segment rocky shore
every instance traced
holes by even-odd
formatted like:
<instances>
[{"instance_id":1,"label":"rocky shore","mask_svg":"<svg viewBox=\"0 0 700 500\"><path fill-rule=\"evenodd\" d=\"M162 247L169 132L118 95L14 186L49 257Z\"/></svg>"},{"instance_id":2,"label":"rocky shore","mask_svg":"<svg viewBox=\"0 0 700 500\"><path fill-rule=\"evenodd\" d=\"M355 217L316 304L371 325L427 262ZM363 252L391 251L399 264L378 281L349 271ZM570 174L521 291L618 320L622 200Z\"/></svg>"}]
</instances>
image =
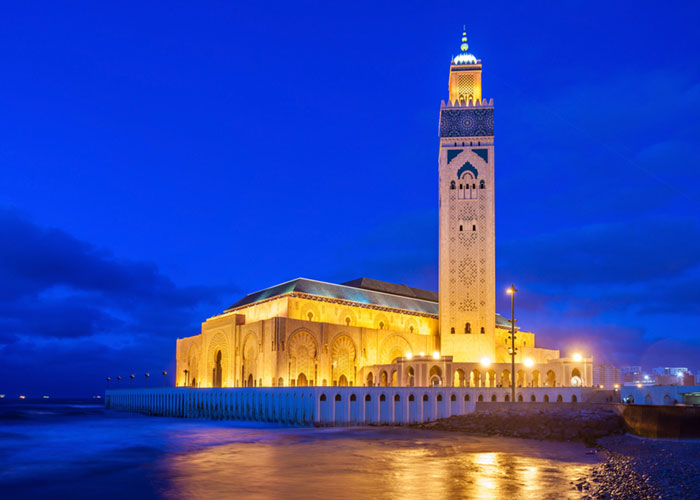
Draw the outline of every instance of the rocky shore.
<instances>
[{"instance_id":1,"label":"rocky shore","mask_svg":"<svg viewBox=\"0 0 700 500\"><path fill-rule=\"evenodd\" d=\"M483 407L471 414L452 417L417 426L424 429L458 432L481 436L504 436L543 440L570 441L581 441L593 448L602 461L591 468L589 475L571 481L571 487L581 492L582 498L589 500L685 500L700 499L700 486L696 483L700 473L700 440L667 440L645 439L625 434L624 423L614 410L604 405L589 407L536 408L520 405Z\"/></svg>"},{"instance_id":2,"label":"rocky shore","mask_svg":"<svg viewBox=\"0 0 700 500\"><path fill-rule=\"evenodd\" d=\"M616 414L612 408L603 405L591 407L575 407L569 406L541 408L515 404L510 406L481 407L471 414L456 416L419 425L420 428L444 431L453 431L476 435L518 437L531 439L564 441L579 440L591 445L598 438L612 434L620 434L624 432L624 424L622 418Z\"/></svg>"},{"instance_id":3,"label":"rocky shore","mask_svg":"<svg viewBox=\"0 0 700 500\"><path fill-rule=\"evenodd\" d=\"M646 500L650 499L679 500L700 499L700 489L697 484L697 479L700 475L700 441L683 441L644 439L627 435L599 438L597 445L600 454L605 457L603 462L593 467L589 476L573 482L573 486L584 493L583 499Z\"/></svg>"}]
</instances>

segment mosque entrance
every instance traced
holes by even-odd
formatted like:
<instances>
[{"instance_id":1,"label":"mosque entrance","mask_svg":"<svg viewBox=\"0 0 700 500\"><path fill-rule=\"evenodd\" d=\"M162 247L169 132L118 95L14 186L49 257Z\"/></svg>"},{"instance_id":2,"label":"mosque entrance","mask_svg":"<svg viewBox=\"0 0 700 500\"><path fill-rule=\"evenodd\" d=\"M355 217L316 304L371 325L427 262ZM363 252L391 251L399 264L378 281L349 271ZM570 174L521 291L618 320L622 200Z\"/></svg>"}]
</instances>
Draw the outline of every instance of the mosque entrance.
<instances>
[{"instance_id":1,"label":"mosque entrance","mask_svg":"<svg viewBox=\"0 0 700 500\"><path fill-rule=\"evenodd\" d=\"M215 361L215 365L213 369L213 375L212 379L213 383L213 387L222 387L222 353L219 349L216 354Z\"/></svg>"},{"instance_id":2,"label":"mosque entrance","mask_svg":"<svg viewBox=\"0 0 700 500\"><path fill-rule=\"evenodd\" d=\"M307 386L308 384L307 378L306 377L304 373L301 373L297 378L296 385L299 386Z\"/></svg>"}]
</instances>

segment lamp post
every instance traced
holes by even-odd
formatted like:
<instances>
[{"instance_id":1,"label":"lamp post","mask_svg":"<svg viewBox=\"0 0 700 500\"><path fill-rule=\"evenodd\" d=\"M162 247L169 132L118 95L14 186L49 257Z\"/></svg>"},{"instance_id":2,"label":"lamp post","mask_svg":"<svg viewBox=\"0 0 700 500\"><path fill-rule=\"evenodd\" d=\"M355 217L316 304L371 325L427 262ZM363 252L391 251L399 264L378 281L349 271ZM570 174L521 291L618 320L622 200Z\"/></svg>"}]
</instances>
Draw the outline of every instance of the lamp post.
<instances>
[{"instance_id":1,"label":"lamp post","mask_svg":"<svg viewBox=\"0 0 700 500\"><path fill-rule=\"evenodd\" d=\"M148 378L150 375L150 373L146 372L145 375L145 385L146 389L148 387L147 382L148 384Z\"/></svg>"},{"instance_id":2,"label":"lamp post","mask_svg":"<svg viewBox=\"0 0 700 500\"><path fill-rule=\"evenodd\" d=\"M162 373L163 379L163 387L167 386L166 385L166 381L167 371L164 370Z\"/></svg>"},{"instance_id":3,"label":"lamp post","mask_svg":"<svg viewBox=\"0 0 700 500\"><path fill-rule=\"evenodd\" d=\"M133 389L133 386L135 375L133 374L130 375L131 382L131 386Z\"/></svg>"},{"instance_id":4,"label":"lamp post","mask_svg":"<svg viewBox=\"0 0 700 500\"><path fill-rule=\"evenodd\" d=\"M106 377L107 385L108 389L109 388L109 384L111 380L111 377Z\"/></svg>"},{"instance_id":5,"label":"lamp post","mask_svg":"<svg viewBox=\"0 0 700 500\"><path fill-rule=\"evenodd\" d=\"M120 386L121 376L117 376L116 378L117 380L118 388L120 388Z\"/></svg>"},{"instance_id":6,"label":"lamp post","mask_svg":"<svg viewBox=\"0 0 700 500\"><path fill-rule=\"evenodd\" d=\"M515 328L514 305L515 293L518 291L515 287L513 283L510 288L506 291L511 297L511 363L512 367L511 376L511 400L515 403L515 386L516 382L515 371L515 357L516 353L515 342Z\"/></svg>"}]
</instances>

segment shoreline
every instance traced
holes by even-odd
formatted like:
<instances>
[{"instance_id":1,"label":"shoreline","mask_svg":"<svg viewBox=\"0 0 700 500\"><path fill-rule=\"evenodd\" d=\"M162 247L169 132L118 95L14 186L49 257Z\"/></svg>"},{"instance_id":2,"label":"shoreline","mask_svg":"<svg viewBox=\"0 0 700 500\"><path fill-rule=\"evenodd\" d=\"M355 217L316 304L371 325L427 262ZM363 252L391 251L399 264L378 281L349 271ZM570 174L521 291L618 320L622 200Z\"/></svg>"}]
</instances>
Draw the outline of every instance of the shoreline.
<instances>
[{"instance_id":1,"label":"shoreline","mask_svg":"<svg viewBox=\"0 0 700 500\"><path fill-rule=\"evenodd\" d=\"M683 500L700 499L700 492L697 487L697 479L700 475L700 440L681 440L645 438L626 433L623 420L613 409L602 405L597 408L553 408L545 410L523 407L492 408L480 407L472 414L452 417L414 426L423 430L445 431L477 436L496 436L553 441L581 442L593 450L586 453L599 455L600 463L591 466L587 474L570 482L572 489L578 490L585 500L601 499L638 500L660 499L667 500Z\"/></svg>"}]
</instances>

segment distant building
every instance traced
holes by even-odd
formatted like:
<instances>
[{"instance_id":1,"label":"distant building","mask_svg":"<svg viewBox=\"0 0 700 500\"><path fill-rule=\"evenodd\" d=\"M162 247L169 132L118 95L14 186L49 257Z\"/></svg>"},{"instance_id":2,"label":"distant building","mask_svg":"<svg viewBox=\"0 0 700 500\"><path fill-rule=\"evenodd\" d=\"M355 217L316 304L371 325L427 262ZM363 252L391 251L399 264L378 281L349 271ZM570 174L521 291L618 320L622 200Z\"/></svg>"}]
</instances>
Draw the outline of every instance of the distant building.
<instances>
[{"instance_id":1,"label":"distant building","mask_svg":"<svg viewBox=\"0 0 700 500\"><path fill-rule=\"evenodd\" d=\"M657 367L652 370L653 375L661 375L682 376L678 374L684 374L690 370L686 367Z\"/></svg>"},{"instance_id":2,"label":"distant building","mask_svg":"<svg viewBox=\"0 0 700 500\"><path fill-rule=\"evenodd\" d=\"M641 382L643 378L642 370L641 366L624 366L620 368L620 373L621 379L623 383L634 383Z\"/></svg>"},{"instance_id":3,"label":"distant building","mask_svg":"<svg viewBox=\"0 0 700 500\"><path fill-rule=\"evenodd\" d=\"M605 389L609 389L621 383L621 378L620 369L619 369L610 363L596 363L593 367L593 385L596 387L600 387Z\"/></svg>"}]
</instances>

